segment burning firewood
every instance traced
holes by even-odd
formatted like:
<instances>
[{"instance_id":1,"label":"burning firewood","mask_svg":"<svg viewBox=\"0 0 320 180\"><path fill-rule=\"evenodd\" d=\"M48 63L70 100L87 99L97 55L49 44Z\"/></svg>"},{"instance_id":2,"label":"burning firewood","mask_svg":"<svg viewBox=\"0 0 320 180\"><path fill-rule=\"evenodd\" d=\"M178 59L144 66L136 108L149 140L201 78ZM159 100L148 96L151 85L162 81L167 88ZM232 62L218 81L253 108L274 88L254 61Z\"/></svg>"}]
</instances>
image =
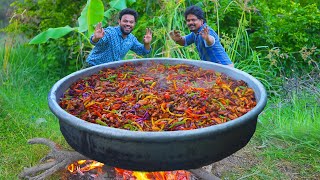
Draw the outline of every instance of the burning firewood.
<instances>
[{"instance_id":1,"label":"burning firewood","mask_svg":"<svg viewBox=\"0 0 320 180\"><path fill-rule=\"evenodd\" d=\"M59 146L51 140L43 138L35 138L28 140L29 145L30 144L43 144L49 147L50 147L51 151L43 158L40 160L40 164L33 167L28 168L24 168L24 170L20 173L19 177L28 179L33 180L37 180L44 179L55 173L57 171L66 167L73 162L80 159L89 159L76 151L69 151L61 150Z\"/></svg>"},{"instance_id":2,"label":"burning firewood","mask_svg":"<svg viewBox=\"0 0 320 180\"><path fill-rule=\"evenodd\" d=\"M28 140L28 144L43 144L49 147L51 150L45 157L40 160L40 164L29 168L24 168L24 170L20 173L19 178L23 179L36 180L42 180L50 176L56 172L65 169L69 166L75 162L79 162L79 160L90 160L90 159L75 151L70 151L62 150L59 145L48 139L42 138L35 138ZM196 179L211 180L219 180L219 178L201 168L197 169L187 170L194 175Z\"/></svg>"}]
</instances>

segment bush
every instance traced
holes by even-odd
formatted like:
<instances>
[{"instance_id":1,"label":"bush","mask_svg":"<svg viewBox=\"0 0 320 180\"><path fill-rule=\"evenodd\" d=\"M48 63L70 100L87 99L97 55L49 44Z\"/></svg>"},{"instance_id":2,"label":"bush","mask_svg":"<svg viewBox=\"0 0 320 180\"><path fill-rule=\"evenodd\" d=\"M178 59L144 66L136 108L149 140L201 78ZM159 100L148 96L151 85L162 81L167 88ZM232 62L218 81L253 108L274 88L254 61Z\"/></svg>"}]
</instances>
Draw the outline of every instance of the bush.
<instances>
[{"instance_id":1,"label":"bush","mask_svg":"<svg viewBox=\"0 0 320 180\"><path fill-rule=\"evenodd\" d=\"M16 1L11 4L15 10L10 23L4 30L9 33L22 34L28 38L32 38L41 32L53 27L57 27L69 25L73 26L77 24L77 19L79 16L81 11L87 0L74 1L70 0L59 0L53 1L41 0L37 1L27 0L22 1ZM42 54L39 56L45 59L43 66L47 68L48 67L56 73L61 75L65 75L74 71L82 67L82 62L81 65L76 66L79 60L80 52L79 48L75 48L71 45L74 41L79 42L78 36L72 34L63 39L55 40L50 40L49 42L38 47L38 54Z\"/></svg>"},{"instance_id":2,"label":"bush","mask_svg":"<svg viewBox=\"0 0 320 180\"><path fill-rule=\"evenodd\" d=\"M320 35L319 33L320 29L320 12L316 3L309 2L309 4L301 5L300 3L289 0L279 1L260 1L255 4L260 13L253 17L254 24L254 32L251 36L251 42L253 46L257 46L266 45L270 47L277 47L281 48L285 52L295 52L299 51L304 46L311 47L313 46L320 47L320 41L319 43Z\"/></svg>"},{"instance_id":3,"label":"bush","mask_svg":"<svg viewBox=\"0 0 320 180\"><path fill-rule=\"evenodd\" d=\"M57 0L53 1L41 0L36 1L30 0L26 0L22 1L16 1L10 5L14 7L14 12L12 21L10 25L5 29L9 32L15 32L18 30L23 33L30 38L34 37L42 31L46 30L51 27L57 27L69 25L75 25L77 19L80 14L81 10L85 4L86 0L75 1L69 0ZM17 29L13 22L18 22L19 29Z\"/></svg>"}]
</instances>

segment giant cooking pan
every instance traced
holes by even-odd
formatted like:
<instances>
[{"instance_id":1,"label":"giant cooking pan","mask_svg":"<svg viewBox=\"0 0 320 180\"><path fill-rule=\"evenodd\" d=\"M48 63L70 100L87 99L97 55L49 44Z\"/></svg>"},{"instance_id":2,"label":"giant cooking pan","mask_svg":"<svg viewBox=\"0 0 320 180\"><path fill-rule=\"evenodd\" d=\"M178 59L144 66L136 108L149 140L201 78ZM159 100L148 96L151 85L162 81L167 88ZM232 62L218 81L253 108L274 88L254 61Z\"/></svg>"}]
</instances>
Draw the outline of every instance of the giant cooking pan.
<instances>
[{"instance_id":1,"label":"giant cooking pan","mask_svg":"<svg viewBox=\"0 0 320 180\"><path fill-rule=\"evenodd\" d=\"M220 160L234 153L245 146L249 141L254 133L256 128L257 118L266 105L267 97L265 89L259 81L250 75L242 71L222 65L204 61L167 58L147 58L143 59L138 59L108 63L75 72L59 80L52 88L48 96L48 101L51 111L58 117L62 134L70 146L75 150L84 155L107 165L131 170L150 171L188 169L195 169L212 163ZM85 121L78 118L68 113L58 105L59 100L71 84L79 79L93 74L106 67L116 67L126 62L130 62L137 63L152 60L160 63L179 64L190 64L224 73L236 80L243 80L254 90L257 104L253 109L241 117L225 123L195 130L162 132L139 132L107 127Z\"/></svg>"}]
</instances>

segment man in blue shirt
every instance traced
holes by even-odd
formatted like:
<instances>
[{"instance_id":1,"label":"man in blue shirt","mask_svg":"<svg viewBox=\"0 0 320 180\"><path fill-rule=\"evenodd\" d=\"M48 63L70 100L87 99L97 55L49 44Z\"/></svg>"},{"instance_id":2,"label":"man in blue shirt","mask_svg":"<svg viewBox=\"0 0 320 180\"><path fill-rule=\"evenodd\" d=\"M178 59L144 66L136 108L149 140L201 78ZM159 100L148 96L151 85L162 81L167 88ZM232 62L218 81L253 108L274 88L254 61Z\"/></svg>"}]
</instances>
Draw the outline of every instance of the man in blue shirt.
<instances>
[{"instance_id":1,"label":"man in blue shirt","mask_svg":"<svg viewBox=\"0 0 320 180\"><path fill-rule=\"evenodd\" d=\"M90 53L86 61L89 66L99 65L100 64L119 60L123 59L129 50L131 50L139 55L145 55L151 52L151 48L150 44L152 40L152 35L151 30L147 27L146 33L143 39L143 44L140 43L135 36L131 33L136 23L138 15L136 11L126 8L120 12L118 22L120 26L112 27L102 28L100 23L96 26L94 34L91 36L90 41L95 47L93 49Z\"/></svg>"},{"instance_id":2,"label":"man in blue shirt","mask_svg":"<svg viewBox=\"0 0 320 180\"><path fill-rule=\"evenodd\" d=\"M170 37L177 43L183 46L187 46L193 43L195 43L197 49L201 60L209 61L226 65L233 67L234 66L221 44L218 36L214 30L208 26L207 27L206 21L204 17L204 13L200 7L196 6L189 6L184 13L188 28L190 29L191 33L185 36L181 36L179 31L175 30L170 32Z\"/></svg>"}]
</instances>

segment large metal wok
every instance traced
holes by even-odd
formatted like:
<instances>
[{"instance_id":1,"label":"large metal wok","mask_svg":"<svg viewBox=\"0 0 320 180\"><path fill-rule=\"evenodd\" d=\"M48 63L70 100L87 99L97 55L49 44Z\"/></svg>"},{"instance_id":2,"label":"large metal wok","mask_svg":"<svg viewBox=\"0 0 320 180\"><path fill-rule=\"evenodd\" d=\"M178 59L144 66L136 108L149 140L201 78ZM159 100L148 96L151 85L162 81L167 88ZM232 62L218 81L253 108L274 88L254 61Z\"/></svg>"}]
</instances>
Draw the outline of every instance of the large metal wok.
<instances>
[{"instance_id":1,"label":"large metal wok","mask_svg":"<svg viewBox=\"0 0 320 180\"><path fill-rule=\"evenodd\" d=\"M132 170L151 171L189 169L195 169L212 163L220 160L234 153L245 146L248 143L255 131L258 116L266 105L267 97L265 89L259 81L250 75L242 71L222 65L204 61L191 60L167 58L155 58L137 59L125 61L120 61L104 64L75 72L59 80L52 88L48 96L49 107L54 114L58 117L61 131L66 140L73 149L88 157L111 166ZM217 125L200 129L184 131L158 132L139 132L113 128L87 122L76 117L68 113L58 105L59 100L72 83L79 79L93 74L106 67L116 67L130 61L134 63L151 60L161 63L178 64L190 64L224 73L234 79L245 81L254 90L257 104L253 109L244 115L232 121Z\"/></svg>"}]
</instances>

